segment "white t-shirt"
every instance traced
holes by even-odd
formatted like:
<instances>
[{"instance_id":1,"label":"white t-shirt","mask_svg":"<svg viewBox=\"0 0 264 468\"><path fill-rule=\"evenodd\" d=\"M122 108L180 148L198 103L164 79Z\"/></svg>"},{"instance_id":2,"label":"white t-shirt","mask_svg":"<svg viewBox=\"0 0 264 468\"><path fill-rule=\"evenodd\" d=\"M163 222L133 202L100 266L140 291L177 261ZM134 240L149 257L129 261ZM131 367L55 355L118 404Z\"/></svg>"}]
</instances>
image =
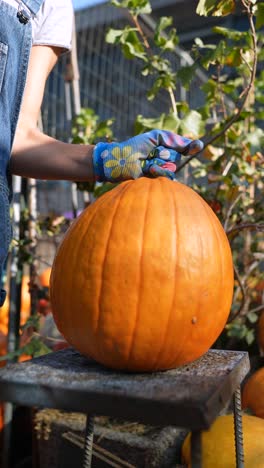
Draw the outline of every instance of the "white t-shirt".
<instances>
[{"instance_id":1,"label":"white t-shirt","mask_svg":"<svg viewBox=\"0 0 264 468\"><path fill-rule=\"evenodd\" d=\"M73 22L73 8L71 0L44 0L44 1L37 15L32 18L32 45L48 45L61 47L66 50L70 50L71 46ZM4 0L5 2L18 9L19 1L17 0Z\"/></svg>"}]
</instances>

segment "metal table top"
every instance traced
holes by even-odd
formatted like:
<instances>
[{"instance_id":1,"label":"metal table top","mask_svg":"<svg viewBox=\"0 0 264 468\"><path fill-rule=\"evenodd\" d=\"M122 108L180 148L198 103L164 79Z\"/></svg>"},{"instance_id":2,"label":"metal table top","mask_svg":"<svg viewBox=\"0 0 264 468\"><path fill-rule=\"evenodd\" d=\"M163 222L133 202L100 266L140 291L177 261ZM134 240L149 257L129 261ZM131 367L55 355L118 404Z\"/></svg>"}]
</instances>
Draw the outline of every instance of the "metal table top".
<instances>
[{"instance_id":1,"label":"metal table top","mask_svg":"<svg viewBox=\"0 0 264 468\"><path fill-rule=\"evenodd\" d=\"M192 363L173 370L151 373L125 373L110 370L82 356L73 349L69 348L21 363L10 364L0 370L0 400L22 405L59 409L108 416L155 425L172 425L193 430L199 430L208 428L233 395L250 369L248 352L218 350L209 350L204 356Z\"/></svg>"}]
</instances>

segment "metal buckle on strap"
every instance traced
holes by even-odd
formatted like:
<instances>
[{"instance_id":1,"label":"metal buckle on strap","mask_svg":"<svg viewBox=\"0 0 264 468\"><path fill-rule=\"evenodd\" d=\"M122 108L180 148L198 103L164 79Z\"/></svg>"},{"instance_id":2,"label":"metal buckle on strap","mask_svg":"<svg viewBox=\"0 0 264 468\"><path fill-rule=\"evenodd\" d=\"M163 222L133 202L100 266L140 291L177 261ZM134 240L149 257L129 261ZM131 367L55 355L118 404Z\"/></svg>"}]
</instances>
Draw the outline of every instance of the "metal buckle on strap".
<instances>
[{"instance_id":1,"label":"metal buckle on strap","mask_svg":"<svg viewBox=\"0 0 264 468\"><path fill-rule=\"evenodd\" d=\"M20 1L19 4L18 9L17 16L21 24L27 24L31 18L31 16L32 16L30 11L23 2L24 1Z\"/></svg>"}]
</instances>

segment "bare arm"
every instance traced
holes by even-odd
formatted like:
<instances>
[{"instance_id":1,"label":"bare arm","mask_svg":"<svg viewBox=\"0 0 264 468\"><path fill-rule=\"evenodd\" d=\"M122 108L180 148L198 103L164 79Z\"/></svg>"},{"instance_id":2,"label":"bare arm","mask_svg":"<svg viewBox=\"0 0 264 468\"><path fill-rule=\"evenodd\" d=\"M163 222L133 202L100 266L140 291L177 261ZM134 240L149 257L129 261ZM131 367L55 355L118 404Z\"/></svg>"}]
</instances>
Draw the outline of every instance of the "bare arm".
<instances>
[{"instance_id":1,"label":"bare arm","mask_svg":"<svg viewBox=\"0 0 264 468\"><path fill-rule=\"evenodd\" d=\"M57 61L59 49L45 46L33 46L30 58L26 85L14 141L10 163L10 168L12 173L26 177L41 179L74 180L79 181L90 180L94 179L92 159L93 145L74 145L56 140L40 132L37 127L37 123L42 101L47 77Z\"/></svg>"}]
</instances>

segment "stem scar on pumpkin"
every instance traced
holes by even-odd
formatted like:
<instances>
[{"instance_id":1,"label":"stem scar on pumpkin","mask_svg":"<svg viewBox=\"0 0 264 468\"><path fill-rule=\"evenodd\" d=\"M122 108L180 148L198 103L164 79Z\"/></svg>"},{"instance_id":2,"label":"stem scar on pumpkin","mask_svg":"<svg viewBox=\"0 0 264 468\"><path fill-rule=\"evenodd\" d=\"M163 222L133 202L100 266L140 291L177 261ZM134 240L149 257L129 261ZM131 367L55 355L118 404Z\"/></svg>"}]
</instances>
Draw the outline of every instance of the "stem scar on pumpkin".
<instances>
[{"instance_id":1,"label":"stem scar on pumpkin","mask_svg":"<svg viewBox=\"0 0 264 468\"><path fill-rule=\"evenodd\" d=\"M196 324L197 322L197 317L192 317L192 321L191 319L192 324Z\"/></svg>"}]
</instances>

